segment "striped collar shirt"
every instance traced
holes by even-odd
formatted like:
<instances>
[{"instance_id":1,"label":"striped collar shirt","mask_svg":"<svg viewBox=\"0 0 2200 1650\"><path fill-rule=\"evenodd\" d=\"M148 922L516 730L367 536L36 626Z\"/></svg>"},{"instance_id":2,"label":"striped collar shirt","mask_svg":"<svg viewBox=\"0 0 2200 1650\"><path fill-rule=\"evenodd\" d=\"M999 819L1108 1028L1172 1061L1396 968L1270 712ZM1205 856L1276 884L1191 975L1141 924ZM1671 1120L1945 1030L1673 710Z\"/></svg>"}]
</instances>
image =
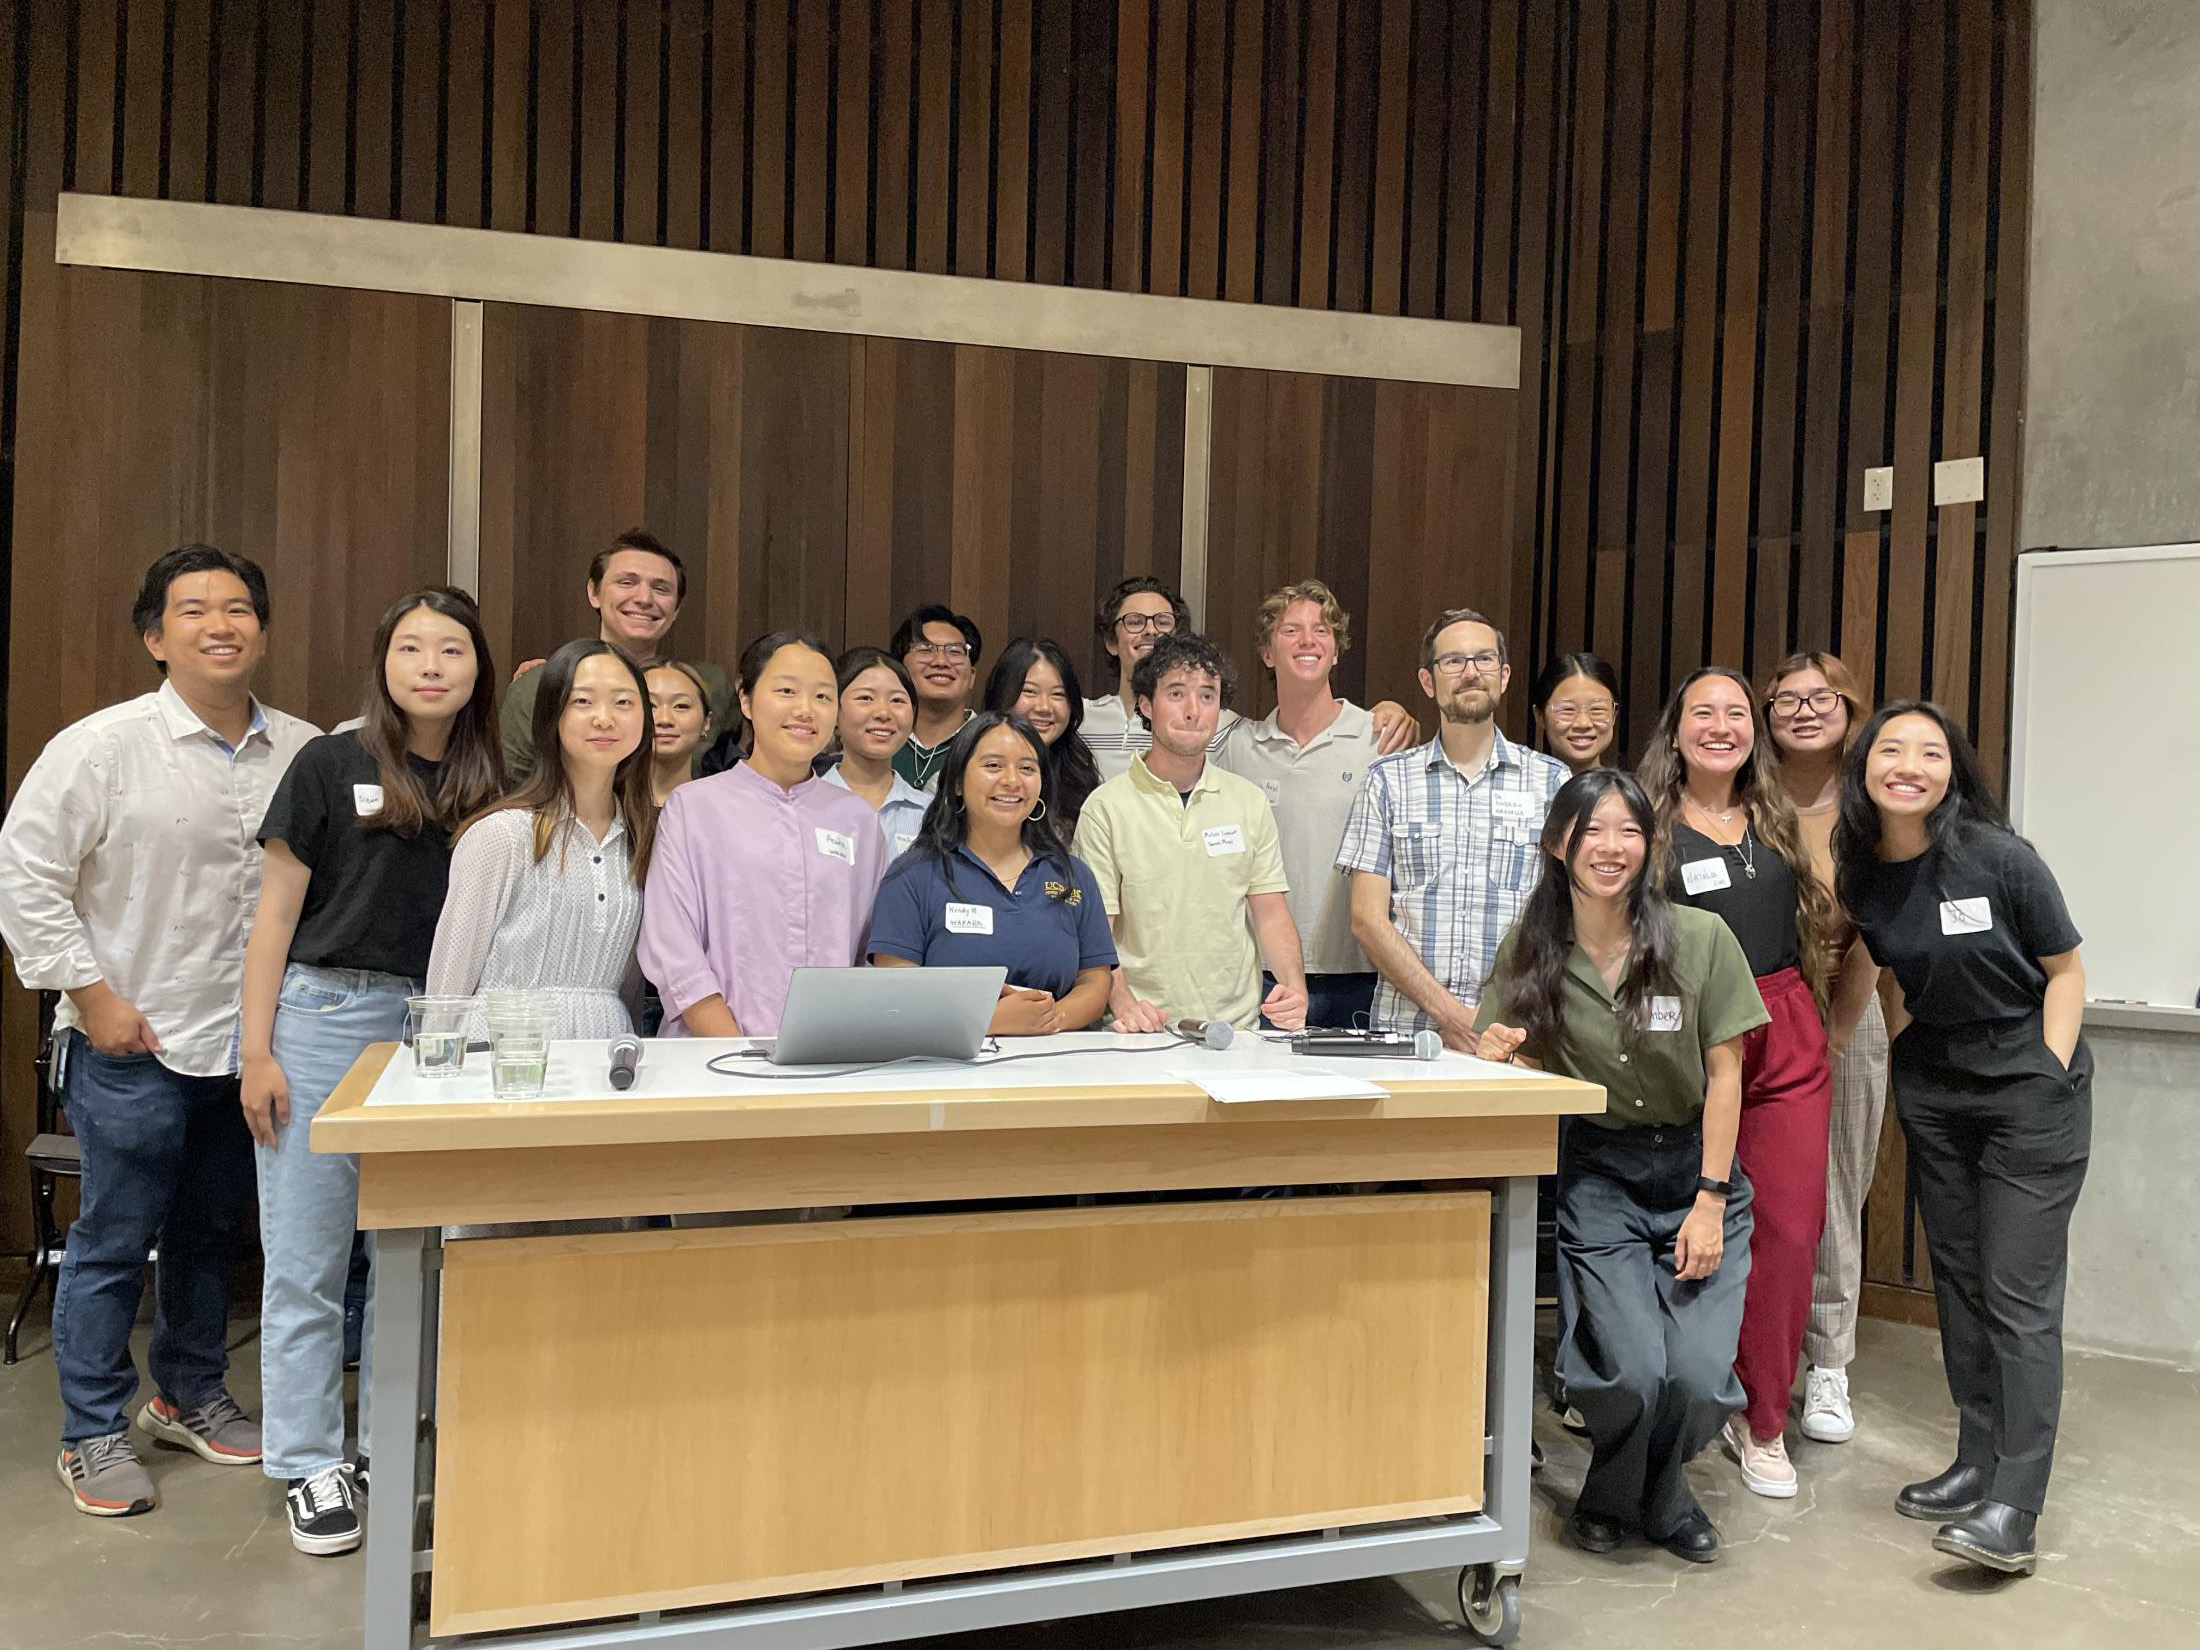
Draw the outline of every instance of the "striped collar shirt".
<instances>
[{"instance_id":1,"label":"striped collar shirt","mask_svg":"<svg viewBox=\"0 0 2200 1650\"><path fill-rule=\"evenodd\" d=\"M1434 977L1466 1007L1475 1007L1503 936L1517 918L1541 870L1536 846L1550 802L1568 776L1563 764L1496 734L1489 758L1477 774L1463 773L1444 751L1441 738L1372 763L1347 820L1336 858L1337 869L1381 874L1391 882L1391 919ZM1372 1020L1379 1029L1394 1031L1430 1030L1434 1023L1385 976L1378 984Z\"/></svg>"},{"instance_id":2,"label":"striped collar shirt","mask_svg":"<svg viewBox=\"0 0 2200 1650\"><path fill-rule=\"evenodd\" d=\"M1127 707L1119 693L1084 701L1079 734L1092 754L1102 782L1128 774L1134 758L1146 754L1151 748L1151 729L1142 717ZM1242 719L1236 712L1224 710L1219 717L1217 729L1206 750L1210 759L1218 758L1233 727Z\"/></svg>"}]
</instances>

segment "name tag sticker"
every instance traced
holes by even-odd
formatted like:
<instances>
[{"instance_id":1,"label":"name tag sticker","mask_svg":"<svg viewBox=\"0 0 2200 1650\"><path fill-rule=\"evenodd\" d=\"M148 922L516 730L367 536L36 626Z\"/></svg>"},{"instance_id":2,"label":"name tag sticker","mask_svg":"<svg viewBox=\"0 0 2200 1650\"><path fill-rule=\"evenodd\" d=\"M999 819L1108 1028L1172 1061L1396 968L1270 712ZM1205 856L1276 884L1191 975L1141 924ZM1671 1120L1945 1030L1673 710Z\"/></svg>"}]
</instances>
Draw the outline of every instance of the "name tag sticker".
<instances>
[{"instance_id":1,"label":"name tag sticker","mask_svg":"<svg viewBox=\"0 0 2200 1650\"><path fill-rule=\"evenodd\" d=\"M896 832L893 837L893 854L897 857L908 850L914 840L914 834Z\"/></svg>"},{"instance_id":2,"label":"name tag sticker","mask_svg":"<svg viewBox=\"0 0 2200 1650\"><path fill-rule=\"evenodd\" d=\"M1499 823L1515 825L1531 825L1535 816L1535 798L1526 793L1501 791L1492 793L1491 802L1493 817Z\"/></svg>"},{"instance_id":3,"label":"name tag sticker","mask_svg":"<svg viewBox=\"0 0 2200 1650\"><path fill-rule=\"evenodd\" d=\"M1244 853L1245 847L1242 829L1236 824L1204 828L1202 833L1206 852L1209 857L1220 857Z\"/></svg>"},{"instance_id":4,"label":"name tag sticker","mask_svg":"<svg viewBox=\"0 0 2200 1650\"><path fill-rule=\"evenodd\" d=\"M380 784L355 784L352 788L356 816L367 817L380 811L384 805L384 792Z\"/></svg>"},{"instance_id":5,"label":"name tag sticker","mask_svg":"<svg viewBox=\"0 0 2200 1650\"><path fill-rule=\"evenodd\" d=\"M1731 878L1724 856L1683 863L1682 870L1684 889L1690 895L1731 887Z\"/></svg>"},{"instance_id":6,"label":"name tag sticker","mask_svg":"<svg viewBox=\"0 0 2200 1650\"><path fill-rule=\"evenodd\" d=\"M825 856L837 859L851 866L855 865L856 851L855 840L852 836L823 828L815 828L814 832L818 851Z\"/></svg>"},{"instance_id":7,"label":"name tag sticker","mask_svg":"<svg viewBox=\"0 0 2200 1650\"><path fill-rule=\"evenodd\" d=\"M1955 935L1986 932L1994 928L1989 898L1981 897L1945 901L1940 904L1941 929L1944 935Z\"/></svg>"},{"instance_id":8,"label":"name tag sticker","mask_svg":"<svg viewBox=\"0 0 2200 1650\"><path fill-rule=\"evenodd\" d=\"M1678 1032L1682 1026L1682 1010L1680 998L1671 996L1654 996L1651 1001L1648 1029L1653 1032Z\"/></svg>"},{"instance_id":9,"label":"name tag sticker","mask_svg":"<svg viewBox=\"0 0 2200 1650\"><path fill-rule=\"evenodd\" d=\"M1261 788L1265 798L1272 808L1280 802L1281 781L1272 780L1261 781Z\"/></svg>"},{"instance_id":10,"label":"name tag sticker","mask_svg":"<svg viewBox=\"0 0 2200 1650\"><path fill-rule=\"evenodd\" d=\"M947 931L952 934L991 935L994 931L994 910L986 905L949 902L945 907L945 919Z\"/></svg>"}]
</instances>

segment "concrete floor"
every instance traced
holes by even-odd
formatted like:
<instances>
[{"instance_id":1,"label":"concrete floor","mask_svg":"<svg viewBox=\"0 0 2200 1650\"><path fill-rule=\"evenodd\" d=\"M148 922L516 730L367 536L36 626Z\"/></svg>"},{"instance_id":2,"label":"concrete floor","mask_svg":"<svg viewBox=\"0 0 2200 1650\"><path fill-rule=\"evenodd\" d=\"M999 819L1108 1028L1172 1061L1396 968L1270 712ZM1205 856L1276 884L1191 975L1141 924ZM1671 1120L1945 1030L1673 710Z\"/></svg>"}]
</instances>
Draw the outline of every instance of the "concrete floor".
<instances>
[{"instance_id":1,"label":"concrete floor","mask_svg":"<svg viewBox=\"0 0 2200 1650\"><path fill-rule=\"evenodd\" d=\"M1537 1540L1524 1588L1525 1645L1625 1644L1629 1650L1802 1643L1812 1647L2105 1645L2200 1646L2200 1373L2102 1357L2072 1357L2055 1496L2042 1532L2043 1567L2034 1579L2005 1582L1942 1560L1928 1547L1929 1527L1897 1517L1890 1502L1900 1483L1946 1464L1953 1428L1930 1332L1867 1323L1855 1377L1863 1428L1853 1443L1833 1449L1794 1439L1804 1491L1785 1504L1750 1496L1726 1460L1710 1452L1692 1469L1702 1500L1728 1539L1724 1561L1701 1569L1641 1547L1601 1560L1571 1551L1556 1536L1585 1459L1584 1447L1542 1416L1537 1426L1550 1465L1537 1476ZM290 1549L276 1491L252 1469L219 1469L172 1451L145 1448L164 1503L150 1516L99 1522L74 1513L53 1470L58 1408L43 1319L26 1328L25 1362L0 1372L0 1527L7 1552L0 1591L0 1648L74 1650L78 1647L272 1645L324 1650L358 1645L360 1559L307 1559ZM1327 1650L1462 1646L1449 1572L1046 1624L960 1638L956 1650ZM234 1392L256 1409L257 1343L249 1322L237 1325Z\"/></svg>"}]
</instances>

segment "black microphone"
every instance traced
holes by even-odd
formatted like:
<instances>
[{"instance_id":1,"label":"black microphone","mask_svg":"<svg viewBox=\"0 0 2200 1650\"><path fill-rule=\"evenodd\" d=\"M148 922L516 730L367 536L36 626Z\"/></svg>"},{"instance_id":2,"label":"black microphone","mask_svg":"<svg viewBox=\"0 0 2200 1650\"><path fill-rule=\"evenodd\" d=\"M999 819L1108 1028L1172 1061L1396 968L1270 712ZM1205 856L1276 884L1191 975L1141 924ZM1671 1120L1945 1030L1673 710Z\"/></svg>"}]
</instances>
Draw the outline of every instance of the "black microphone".
<instances>
[{"instance_id":1,"label":"black microphone","mask_svg":"<svg viewBox=\"0 0 2200 1650\"><path fill-rule=\"evenodd\" d=\"M1211 1050L1223 1050L1231 1046L1235 1035L1234 1027L1229 1023L1186 1018L1176 1021L1173 1028L1177 1036L1187 1041L1201 1043Z\"/></svg>"},{"instance_id":2,"label":"black microphone","mask_svg":"<svg viewBox=\"0 0 2200 1650\"><path fill-rule=\"evenodd\" d=\"M630 1034L615 1037L610 1043L609 1056L609 1081L615 1090L624 1091L632 1087L643 1047L641 1040Z\"/></svg>"}]
</instances>

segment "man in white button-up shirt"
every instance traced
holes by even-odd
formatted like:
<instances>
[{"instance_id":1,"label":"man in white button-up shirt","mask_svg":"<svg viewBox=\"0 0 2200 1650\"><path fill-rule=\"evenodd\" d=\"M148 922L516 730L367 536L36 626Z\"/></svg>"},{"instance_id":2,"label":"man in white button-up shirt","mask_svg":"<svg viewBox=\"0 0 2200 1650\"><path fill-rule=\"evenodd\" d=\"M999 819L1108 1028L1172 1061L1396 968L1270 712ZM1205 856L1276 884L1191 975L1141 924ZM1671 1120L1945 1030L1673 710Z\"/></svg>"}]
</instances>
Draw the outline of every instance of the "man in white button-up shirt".
<instances>
[{"instance_id":1,"label":"man in white button-up shirt","mask_svg":"<svg viewBox=\"0 0 2200 1650\"><path fill-rule=\"evenodd\" d=\"M30 768L0 829L0 928L25 987L61 991L59 1081L83 1157L81 1205L54 1293L53 1338L64 1409L60 1474L83 1512L110 1517L149 1510L154 1490L129 1441L129 1405L139 1383L128 1345L149 1248L161 1250L158 1304L148 1363L156 1394L137 1417L147 1432L223 1465L257 1462L260 1437L226 1392L226 1278L249 1212L255 1172L235 1079L243 952L260 885L259 821L293 754L319 730L253 699L250 683L264 656L269 603L264 575L249 559L191 544L159 558L148 571L131 620L167 679L158 690L93 714L57 735Z\"/></svg>"}]
</instances>

